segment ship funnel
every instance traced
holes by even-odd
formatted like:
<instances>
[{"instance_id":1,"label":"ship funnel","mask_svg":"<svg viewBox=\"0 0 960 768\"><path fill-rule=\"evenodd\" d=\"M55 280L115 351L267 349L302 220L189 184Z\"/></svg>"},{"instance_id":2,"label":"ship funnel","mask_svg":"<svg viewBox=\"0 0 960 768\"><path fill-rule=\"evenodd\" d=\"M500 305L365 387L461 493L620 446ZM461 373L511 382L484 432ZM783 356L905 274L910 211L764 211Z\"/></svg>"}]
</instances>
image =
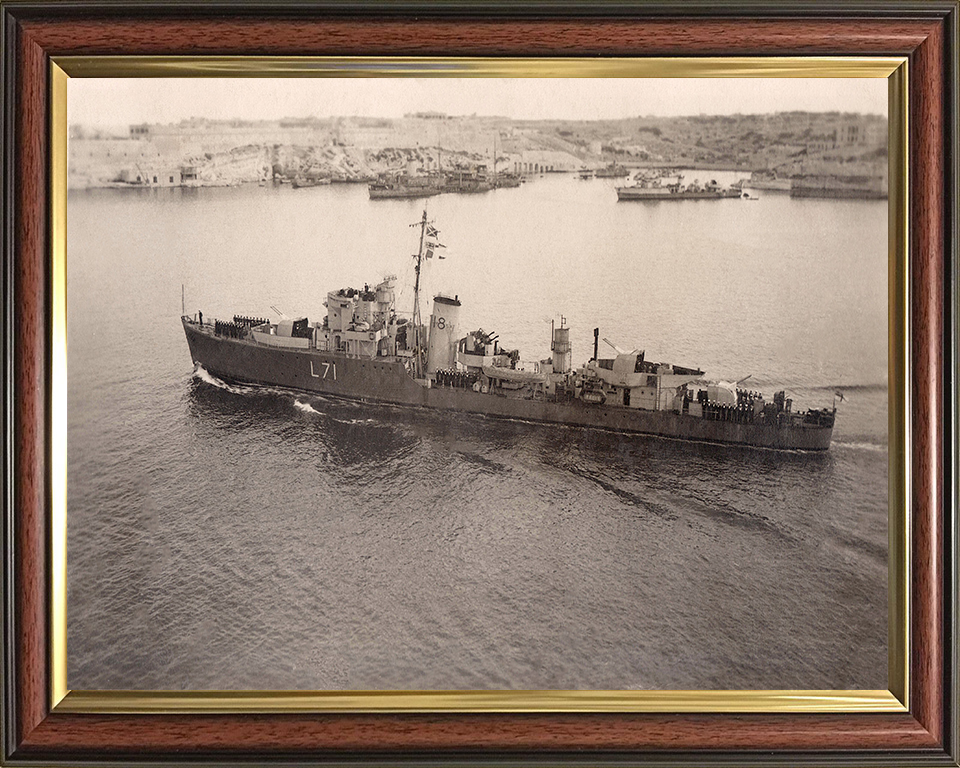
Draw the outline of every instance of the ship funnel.
<instances>
[{"instance_id":1,"label":"ship funnel","mask_svg":"<svg viewBox=\"0 0 960 768\"><path fill-rule=\"evenodd\" d=\"M552 346L553 352L553 370L558 373L569 373L572 369L572 352L570 340L570 327L560 327L553 330Z\"/></svg>"},{"instance_id":2,"label":"ship funnel","mask_svg":"<svg viewBox=\"0 0 960 768\"><path fill-rule=\"evenodd\" d=\"M439 295L435 297L430 323L430 330L428 343L427 372L433 373L440 369L451 368L455 366L458 337L459 313L461 304L457 298Z\"/></svg>"}]
</instances>

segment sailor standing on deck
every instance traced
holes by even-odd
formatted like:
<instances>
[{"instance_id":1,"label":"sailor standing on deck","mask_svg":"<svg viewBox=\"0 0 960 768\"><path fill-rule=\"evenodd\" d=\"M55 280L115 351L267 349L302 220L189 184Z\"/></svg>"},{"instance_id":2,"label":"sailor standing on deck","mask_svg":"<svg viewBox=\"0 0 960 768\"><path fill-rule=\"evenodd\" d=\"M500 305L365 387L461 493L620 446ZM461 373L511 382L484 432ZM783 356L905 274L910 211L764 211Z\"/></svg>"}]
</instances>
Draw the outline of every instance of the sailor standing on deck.
<instances>
[{"instance_id":1,"label":"sailor standing on deck","mask_svg":"<svg viewBox=\"0 0 960 768\"><path fill-rule=\"evenodd\" d=\"M199 322L202 326L203 324L203 318L202 311L198 310Z\"/></svg>"}]
</instances>

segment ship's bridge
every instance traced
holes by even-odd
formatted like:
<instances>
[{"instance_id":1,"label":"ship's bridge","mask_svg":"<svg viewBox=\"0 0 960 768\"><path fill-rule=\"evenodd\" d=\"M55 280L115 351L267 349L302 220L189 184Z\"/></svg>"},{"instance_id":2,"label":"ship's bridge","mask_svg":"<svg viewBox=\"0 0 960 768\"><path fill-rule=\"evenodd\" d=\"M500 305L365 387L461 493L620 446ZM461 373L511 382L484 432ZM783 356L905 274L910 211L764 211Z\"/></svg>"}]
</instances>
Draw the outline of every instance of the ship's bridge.
<instances>
[{"instance_id":1,"label":"ship's bridge","mask_svg":"<svg viewBox=\"0 0 960 768\"><path fill-rule=\"evenodd\" d=\"M406 346L406 332L402 330L394 312L396 276L388 275L372 289L368 283L362 289L346 288L328 293L325 303L327 314L322 323L316 324L313 333L313 343L317 350L335 352L358 357L373 358L381 354L393 355Z\"/></svg>"}]
</instances>

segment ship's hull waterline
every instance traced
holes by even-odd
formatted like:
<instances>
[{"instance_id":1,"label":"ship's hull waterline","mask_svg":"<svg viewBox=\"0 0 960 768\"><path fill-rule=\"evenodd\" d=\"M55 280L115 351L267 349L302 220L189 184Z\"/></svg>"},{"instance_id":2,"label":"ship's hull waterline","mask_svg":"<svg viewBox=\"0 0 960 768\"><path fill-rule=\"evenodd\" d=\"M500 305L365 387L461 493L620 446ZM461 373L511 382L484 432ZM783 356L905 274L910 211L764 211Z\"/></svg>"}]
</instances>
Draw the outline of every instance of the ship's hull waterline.
<instances>
[{"instance_id":1,"label":"ship's hull waterline","mask_svg":"<svg viewBox=\"0 0 960 768\"><path fill-rule=\"evenodd\" d=\"M417 187L415 188L377 189L369 189L368 193L371 200L386 199L418 199L432 197L440 194L442 190L435 187Z\"/></svg>"},{"instance_id":2,"label":"ship's hull waterline","mask_svg":"<svg viewBox=\"0 0 960 768\"><path fill-rule=\"evenodd\" d=\"M617 189L618 201L651 201L674 200L714 200L737 199L743 195L739 190L686 192L671 192L667 190L658 190L646 188L638 188L624 187Z\"/></svg>"},{"instance_id":3,"label":"ship's hull waterline","mask_svg":"<svg viewBox=\"0 0 960 768\"><path fill-rule=\"evenodd\" d=\"M495 417L596 428L696 441L737 444L770 449L820 451L829 449L833 427L789 426L712 420L671 412L591 404L572 399L561 401L523 399L479 392L466 388L421 385L408 373L404 364L396 359L366 359L328 352L267 346L250 340L225 338L214 334L211 328L184 317L182 322L194 364L202 366L208 373L227 381L276 386L350 399L482 414Z\"/></svg>"}]
</instances>

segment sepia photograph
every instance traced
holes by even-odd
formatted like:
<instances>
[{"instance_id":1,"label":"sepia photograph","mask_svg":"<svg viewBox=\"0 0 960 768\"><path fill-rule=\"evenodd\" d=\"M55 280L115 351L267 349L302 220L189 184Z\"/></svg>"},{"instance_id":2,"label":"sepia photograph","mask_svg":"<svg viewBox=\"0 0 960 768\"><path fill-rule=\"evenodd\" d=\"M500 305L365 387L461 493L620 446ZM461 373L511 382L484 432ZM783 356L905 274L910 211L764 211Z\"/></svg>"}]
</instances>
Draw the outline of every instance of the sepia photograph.
<instances>
[{"instance_id":1,"label":"sepia photograph","mask_svg":"<svg viewBox=\"0 0 960 768\"><path fill-rule=\"evenodd\" d=\"M889 383L888 86L884 78L71 78L68 83L67 310L67 682L77 690L316 690L323 691L884 690L888 688Z\"/></svg>"}]
</instances>

